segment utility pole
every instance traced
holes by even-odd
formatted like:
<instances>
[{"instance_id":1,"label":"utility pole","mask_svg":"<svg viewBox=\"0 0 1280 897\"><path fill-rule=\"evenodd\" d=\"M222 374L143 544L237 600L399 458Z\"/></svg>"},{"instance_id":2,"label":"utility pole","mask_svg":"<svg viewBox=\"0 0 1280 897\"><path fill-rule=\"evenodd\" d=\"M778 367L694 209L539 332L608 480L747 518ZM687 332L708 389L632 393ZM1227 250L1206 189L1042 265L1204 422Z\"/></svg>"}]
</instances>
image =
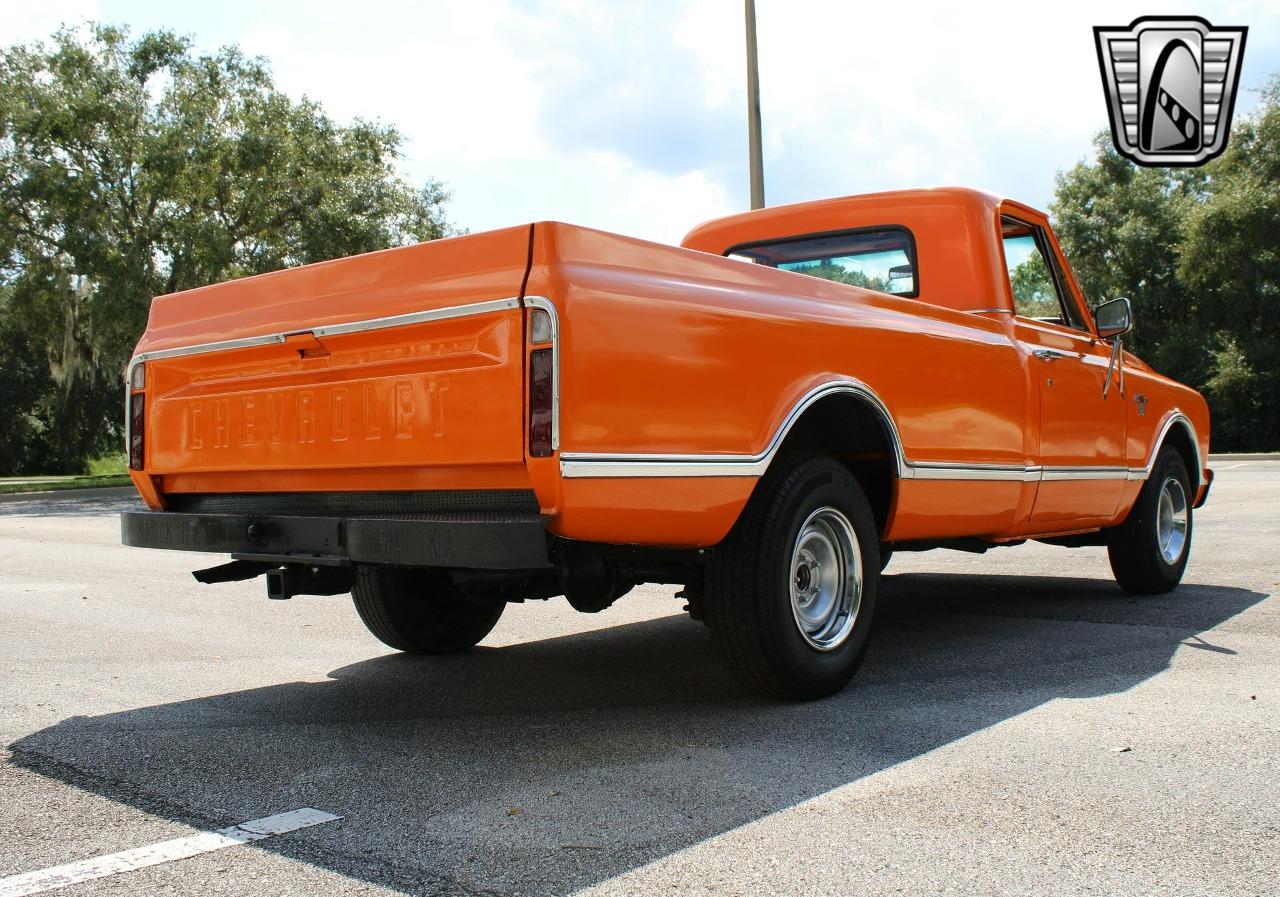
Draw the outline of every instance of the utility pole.
<instances>
[{"instance_id":1,"label":"utility pole","mask_svg":"<svg viewBox=\"0 0 1280 897\"><path fill-rule=\"evenodd\" d=\"M765 206L761 143L761 123L757 50L755 5L754 0L745 0L747 67L748 123L751 209L761 209Z\"/></svg>"}]
</instances>

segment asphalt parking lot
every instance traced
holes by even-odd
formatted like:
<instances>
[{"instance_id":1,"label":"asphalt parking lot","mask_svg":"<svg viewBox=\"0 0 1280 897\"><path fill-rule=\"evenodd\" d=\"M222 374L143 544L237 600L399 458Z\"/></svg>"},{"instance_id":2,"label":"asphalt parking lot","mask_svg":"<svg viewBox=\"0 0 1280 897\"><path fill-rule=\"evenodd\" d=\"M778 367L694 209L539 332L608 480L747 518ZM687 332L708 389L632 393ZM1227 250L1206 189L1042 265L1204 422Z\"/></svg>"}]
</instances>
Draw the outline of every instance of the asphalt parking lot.
<instances>
[{"instance_id":1,"label":"asphalt parking lot","mask_svg":"<svg viewBox=\"0 0 1280 897\"><path fill-rule=\"evenodd\" d=\"M121 548L116 515L129 500L50 500L0 505L0 895L10 877L307 807L342 817L285 834L68 886L59 895L106 894L993 894L1280 894L1280 461L1222 462L1211 501L1199 514L1187 582L1171 595L1135 600L1113 586L1104 551L1031 545L974 555L945 551L894 557L874 645L856 684L834 699L792 707L748 699L722 671L705 628L684 616L670 589L643 587L601 615L577 615L561 600L514 605L482 647L465 656L423 660L390 653L364 631L346 597L267 601L260 582L199 586L188 574L204 557Z\"/></svg>"}]
</instances>

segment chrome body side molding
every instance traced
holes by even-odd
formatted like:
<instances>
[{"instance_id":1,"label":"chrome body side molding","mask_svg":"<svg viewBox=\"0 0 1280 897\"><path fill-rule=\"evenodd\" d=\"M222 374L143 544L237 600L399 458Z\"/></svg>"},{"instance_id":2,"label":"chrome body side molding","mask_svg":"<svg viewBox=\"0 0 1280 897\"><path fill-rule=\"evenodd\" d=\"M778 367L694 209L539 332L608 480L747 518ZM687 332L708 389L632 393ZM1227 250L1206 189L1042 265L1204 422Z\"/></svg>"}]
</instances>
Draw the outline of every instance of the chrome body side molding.
<instances>
[{"instance_id":1,"label":"chrome body side molding","mask_svg":"<svg viewBox=\"0 0 1280 897\"><path fill-rule=\"evenodd\" d=\"M564 452L560 453L562 477L571 478L712 477L759 477L766 471L789 431L805 410L822 398L836 394L852 394L867 403L882 421L891 442L897 475L901 479L979 481L1046 482L1081 480L1145 480L1150 476L1159 448L1174 425L1183 425L1196 449L1197 465L1201 465L1199 447L1194 427L1180 410L1170 412L1156 438L1144 467L1114 466L1060 466L981 464L935 461L912 461L906 457L896 424L886 406L873 389L860 381L845 379L827 383L807 392L786 416L764 451L756 455L734 454L643 454Z\"/></svg>"},{"instance_id":2,"label":"chrome body side molding","mask_svg":"<svg viewBox=\"0 0 1280 897\"><path fill-rule=\"evenodd\" d=\"M838 394L850 394L866 402L881 419L892 446L899 478L909 478L911 473L904 454L896 425L880 397L864 383L850 378L828 382L812 389L799 400L785 417L764 450L756 455L732 454L635 454L564 452L560 454L562 476L569 478L590 477L759 477L764 473L790 430L806 409L821 399Z\"/></svg>"},{"instance_id":3,"label":"chrome body side molding","mask_svg":"<svg viewBox=\"0 0 1280 897\"><path fill-rule=\"evenodd\" d=\"M910 462L911 475L907 478L926 480L984 480L1028 482L1041 480L1042 468L1033 466L971 464L947 462Z\"/></svg>"},{"instance_id":4,"label":"chrome body side molding","mask_svg":"<svg viewBox=\"0 0 1280 897\"><path fill-rule=\"evenodd\" d=\"M963 463L939 461L912 461L906 457L897 425L884 402L870 386L851 377L826 382L808 391L785 416L765 449L757 454L670 454L559 452L561 475L567 478L706 477L759 477L766 471L794 424L815 402L836 394L851 395L867 404L881 421L892 448L895 471L900 479L1027 482L1112 479L1146 480L1153 470L1160 447L1174 426L1185 427L1196 455L1197 481L1202 480L1203 460L1194 424L1178 408L1167 413L1143 467L1105 466L1080 467ZM125 431L126 448L131 440L130 385L135 366L147 361L283 343L291 336L309 334L320 337L382 329L527 307L545 310L551 318L553 365L552 430L553 451L560 448L561 345L558 315L555 305L545 296L503 298L458 306L149 351L133 356L126 369Z\"/></svg>"}]
</instances>

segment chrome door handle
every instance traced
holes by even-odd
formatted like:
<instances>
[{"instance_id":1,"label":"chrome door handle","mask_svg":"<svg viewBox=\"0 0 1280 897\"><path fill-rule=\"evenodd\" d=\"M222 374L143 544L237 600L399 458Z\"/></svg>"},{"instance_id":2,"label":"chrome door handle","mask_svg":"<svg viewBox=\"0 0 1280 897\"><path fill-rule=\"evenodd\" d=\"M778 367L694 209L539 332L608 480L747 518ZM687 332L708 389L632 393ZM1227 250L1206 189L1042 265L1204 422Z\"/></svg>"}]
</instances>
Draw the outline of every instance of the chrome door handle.
<instances>
[{"instance_id":1,"label":"chrome door handle","mask_svg":"<svg viewBox=\"0 0 1280 897\"><path fill-rule=\"evenodd\" d=\"M1063 358L1069 357L1068 353L1062 352L1057 350L1045 348L1041 348L1033 350L1033 355L1037 358L1043 361L1050 362Z\"/></svg>"}]
</instances>

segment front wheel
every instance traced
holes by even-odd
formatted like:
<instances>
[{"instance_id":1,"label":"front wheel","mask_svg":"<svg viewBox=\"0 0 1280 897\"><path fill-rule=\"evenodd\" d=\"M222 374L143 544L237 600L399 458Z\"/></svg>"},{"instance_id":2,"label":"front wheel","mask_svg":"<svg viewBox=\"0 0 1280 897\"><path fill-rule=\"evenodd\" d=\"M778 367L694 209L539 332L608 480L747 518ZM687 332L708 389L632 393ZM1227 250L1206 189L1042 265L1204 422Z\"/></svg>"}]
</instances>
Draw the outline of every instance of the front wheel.
<instances>
[{"instance_id":1,"label":"front wheel","mask_svg":"<svg viewBox=\"0 0 1280 897\"><path fill-rule=\"evenodd\" d=\"M410 653L433 654L457 653L473 647L493 629L505 608L505 601L476 599L462 594L444 571L426 568L405 568L375 565L362 565L355 570L352 593L353 601L361 619L372 634L389 647Z\"/></svg>"},{"instance_id":2,"label":"front wheel","mask_svg":"<svg viewBox=\"0 0 1280 897\"><path fill-rule=\"evenodd\" d=\"M853 677L865 654L875 609L880 569L879 544L873 515L860 485L845 466L825 456L779 457L760 483L730 536L715 549L708 568L705 599L707 620L732 672L750 689L768 697L796 700L816 699L836 693Z\"/></svg>"},{"instance_id":3,"label":"front wheel","mask_svg":"<svg viewBox=\"0 0 1280 897\"><path fill-rule=\"evenodd\" d=\"M1149 479L1145 482L1126 520L1106 533L1110 563L1117 582L1125 591L1135 594L1158 594L1170 591L1178 585L1183 576L1189 555L1193 528L1192 489L1186 466L1180 454L1170 446L1160 452Z\"/></svg>"}]
</instances>

